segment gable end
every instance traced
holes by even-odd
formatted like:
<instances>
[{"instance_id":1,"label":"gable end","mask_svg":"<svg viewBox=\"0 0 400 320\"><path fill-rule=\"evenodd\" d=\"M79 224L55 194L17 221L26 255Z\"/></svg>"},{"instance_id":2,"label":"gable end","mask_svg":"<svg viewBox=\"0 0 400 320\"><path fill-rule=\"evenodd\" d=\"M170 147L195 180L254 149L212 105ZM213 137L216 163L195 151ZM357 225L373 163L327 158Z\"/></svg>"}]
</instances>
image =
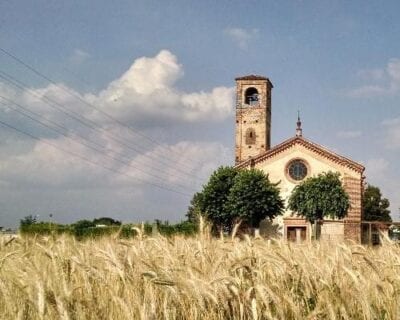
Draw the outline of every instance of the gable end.
<instances>
[{"instance_id":1,"label":"gable end","mask_svg":"<svg viewBox=\"0 0 400 320\"><path fill-rule=\"evenodd\" d=\"M307 140L302 137L295 137L285 141L266 152L254 158L248 160L236 166L238 168L251 167L258 163L262 162L275 156L278 154L283 152L297 144L298 144L315 153L331 161L340 165L348 168L361 174L364 172L365 168L360 164L345 157L339 155L317 144Z\"/></svg>"}]
</instances>

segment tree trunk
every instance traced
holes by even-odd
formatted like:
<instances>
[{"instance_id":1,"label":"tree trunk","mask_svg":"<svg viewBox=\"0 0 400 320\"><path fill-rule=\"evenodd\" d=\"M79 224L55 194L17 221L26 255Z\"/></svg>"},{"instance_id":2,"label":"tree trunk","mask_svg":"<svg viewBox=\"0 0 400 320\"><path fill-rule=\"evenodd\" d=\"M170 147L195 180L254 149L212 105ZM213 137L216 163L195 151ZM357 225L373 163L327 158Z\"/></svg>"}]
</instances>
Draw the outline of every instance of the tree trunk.
<instances>
[{"instance_id":1,"label":"tree trunk","mask_svg":"<svg viewBox=\"0 0 400 320\"><path fill-rule=\"evenodd\" d=\"M312 240L318 240L320 239L321 229L321 222L320 220L316 220L311 224L312 230Z\"/></svg>"}]
</instances>

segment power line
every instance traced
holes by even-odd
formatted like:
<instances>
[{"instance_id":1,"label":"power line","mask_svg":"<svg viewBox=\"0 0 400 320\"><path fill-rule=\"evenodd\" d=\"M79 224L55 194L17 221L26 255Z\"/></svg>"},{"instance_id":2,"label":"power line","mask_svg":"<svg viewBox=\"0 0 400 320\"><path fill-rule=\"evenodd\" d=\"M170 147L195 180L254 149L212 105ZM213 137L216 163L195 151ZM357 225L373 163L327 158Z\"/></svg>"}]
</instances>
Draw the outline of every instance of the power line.
<instances>
[{"instance_id":1,"label":"power line","mask_svg":"<svg viewBox=\"0 0 400 320\"><path fill-rule=\"evenodd\" d=\"M69 151L59 147L56 145L42 139L34 135L23 130L17 128L7 123L0 120L0 124L8 128L18 132L31 138L51 146L59 150L72 156L80 159L94 165L102 167L107 170L123 175L133 178L142 182L143 183L151 185L158 188L186 196L191 196L191 195L171 188L148 181L144 180L140 178L129 175L123 172L93 161L86 157L74 152Z\"/></svg>"},{"instance_id":2,"label":"power line","mask_svg":"<svg viewBox=\"0 0 400 320\"><path fill-rule=\"evenodd\" d=\"M126 161L130 159L128 158L120 152L116 152L113 150L109 150L120 156L120 157L116 157L105 153L101 150L76 139L70 136L68 128L65 127L49 119L44 118L39 114L26 108L12 100L0 95L0 98L17 107L49 123L58 128L66 132L60 132L60 130L54 128L47 125L41 121L36 119L21 111L9 105L6 106L10 108L35 122L36 122L47 128L60 134L84 146L102 154L114 160L139 170L146 174L153 176L153 174L150 174ZM104 146L81 135L76 133L77 136L86 141L100 148L104 149ZM151 166L147 164L143 167L147 167L164 174L165 171L155 166ZM182 187L186 188L188 187L180 184L178 185ZM121 156L125 160L121 160ZM157 178L161 178L158 175Z\"/></svg>"},{"instance_id":3,"label":"power line","mask_svg":"<svg viewBox=\"0 0 400 320\"><path fill-rule=\"evenodd\" d=\"M64 136L78 144L79 144L97 152L101 154L101 155L135 169L147 175L157 179L161 181L162 183L161 177L147 172L139 167L133 165L129 162L125 161L113 156L106 153L103 153L102 151L83 142L75 139L64 133L48 125L41 121L36 119L21 111L7 105L7 107L11 108L16 112L45 127ZM180 184L176 184L174 185L183 189L188 189L187 186ZM58 126L64 129L66 129L64 127L60 126ZM192 189L191 191L195 192L196 191Z\"/></svg>"},{"instance_id":4,"label":"power line","mask_svg":"<svg viewBox=\"0 0 400 320\"><path fill-rule=\"evenodd\" d=\"M59 86L55 81L46 75L39 71L10 52L0 47L0 51L32 72L43 79L51 83L60 89L66 92L80 101L91 108L96 110L101 113L105 117L126 128L135 134L140 136L150 142L161 147L161 148L165 148L165 146L161 144L157 141L135 129L131 126L124 123L103 110L90 103L84 99L83 99L73 91L64 87ZM192 162L199 163L197 164L202 164L202 163L192 158Z\"/></svg>"},{"instance_id":5,"label":"power line","mask_svg":"<svg viewBox=\"0 0 400 320\"><path fill-rule=\"evenodd\" d=\"M10 75L5 72L0 70L0 77L9 83L21 90L26 91L33 96L41 100L49 106L54 109L62 113L78 122L83 125L89 128L98 132L102 132L115 142L137 153L141 154L142 150L127 144L114 136L104 129L100 127L96 127L96 123L74 111L66 109L63 105L47 97L42 97L32 90L27 87L27 85ZM142 153L142 156L150 158L150 159L162 162L169 168L170 164L165 162L161 159L157 157L156 159L148 154ZM175 171L180 172L186 175L194 177L195 179L199 179L198 177L192 174L182 170L174 169ZM172 163L176 166L176 161Z\"/></svg>"}]
</instances>

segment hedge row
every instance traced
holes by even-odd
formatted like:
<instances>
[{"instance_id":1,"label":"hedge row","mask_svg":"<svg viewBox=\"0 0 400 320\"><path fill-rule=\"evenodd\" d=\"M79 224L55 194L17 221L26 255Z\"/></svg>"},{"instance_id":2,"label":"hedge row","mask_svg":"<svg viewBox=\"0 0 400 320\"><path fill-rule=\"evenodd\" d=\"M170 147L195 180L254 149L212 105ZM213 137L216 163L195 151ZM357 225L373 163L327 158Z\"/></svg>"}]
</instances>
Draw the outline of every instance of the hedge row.
<instances>
[{"instance_id":1,"label":"hedge row","mask_svg":"<svg viewBox=\"0 0 400 320\"><path fill-rule=\"evenodd\" d=\"M138 232L134 229L144 229L144 235L150 235L156 233L166 236L170 236L178 234L187 236L194 235L197 231L197 227L194 223L186 221L175 224L170 224L167 222L162 223L158 221L154 223L146 223L142 225L129 224L119 225L97 226L87 220L83 220L71 225L65 225L48 222L37 222L29 224L21 224L19 231L21 235L52 235L69 234L74 236L79 239L90 238L94 238L113 234L117 234L123 238L128 238L136 236Z\"/></svg>"}]
</instances>

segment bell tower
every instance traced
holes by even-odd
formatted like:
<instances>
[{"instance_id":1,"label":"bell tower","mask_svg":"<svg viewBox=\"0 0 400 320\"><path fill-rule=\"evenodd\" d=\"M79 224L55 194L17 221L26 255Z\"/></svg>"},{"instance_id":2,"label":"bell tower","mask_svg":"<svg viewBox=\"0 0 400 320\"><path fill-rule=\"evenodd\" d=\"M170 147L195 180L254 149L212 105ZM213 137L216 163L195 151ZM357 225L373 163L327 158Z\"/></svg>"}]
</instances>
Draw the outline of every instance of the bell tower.
<instances>
[{"instance_id":1,"label":"bell tower","mask_svg":"<svg viewBox=\"0 0 400 320\"><path fill-rule=\"evenodd\" d=\"M271 115L271 93L273 86L269 79L262 76L251 75L236 78L236 115L235 150L235 165L250 158L261 154L270 149Z\"/></svg>"}]
</instances>

